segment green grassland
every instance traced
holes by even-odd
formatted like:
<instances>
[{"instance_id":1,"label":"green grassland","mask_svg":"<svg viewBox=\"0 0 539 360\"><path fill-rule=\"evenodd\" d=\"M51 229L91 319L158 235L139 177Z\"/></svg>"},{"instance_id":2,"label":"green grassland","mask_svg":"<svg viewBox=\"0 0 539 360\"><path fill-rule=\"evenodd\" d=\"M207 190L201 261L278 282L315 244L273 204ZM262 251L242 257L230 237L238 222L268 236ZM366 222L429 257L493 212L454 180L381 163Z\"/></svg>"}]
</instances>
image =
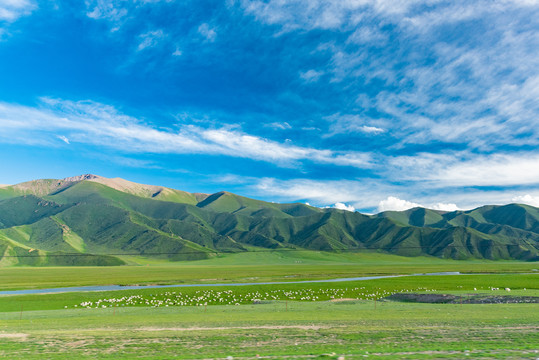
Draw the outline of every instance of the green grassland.
<instances>
[{"instance_id":1,"label":"green grassland","mask_svg":"<svg viewBox=\"0 0 539 360\"><path fill-rule=\"evenodd\" d=\"M449 271L460 271L468 275L412 276L360 281L337 282L208 286L110 291L0 296L0 358L19 359L124 359L141 358L164 359L253 359L257 358L278 359L340 358L420 359L463 358L536 359L539 355L539 312L537 303L489 304L424 304L387 301L384 297L397 292L453 294L467 300L471 293L501 296L539 297L539 263L529 262L472 260L460 261L427 257L410 258L380 253L334 253L312 251L274 252L252 252L223 255L206 260L173 263L146 260L139 257L125 259L138 266L84 267L0 267L1 290L113 284L203 284L235 282L292 281L383 274L410 274Z\"/></svg>"},{"instance_id":2,"label":"green grassland","mask_svg":"<svg viewBox=\"0 0 539 360\"><path fill-rule=\"evenodd\" d=\"M356 359L370 357L385 359L496 358L535 359L539 350L539 313L536 304L421 304L392 302L381 300L387 293L416 291L460 294L464 297L471 293L486 293L498 295L539 296L538 275L530 274L407 277L338 283L251 285L247 286L146 289L130 291L73 293L0 297L0 357L18 359L46 359L91 358L107 359L138 358L180 359L237 358L335 358ZM223 297L224 292L235 299L235 305L213 305L210 298ZM153 305L129 304L118 299L137 296L153 301ZM192 298L198 305L169 305L168 301L179 298L180 292L183 299ZM305 299L317 293L318 300ZM341 298L356 299L347 301L334 301ZM253 302L253 295L260 301Z\"/></svg>"},{"instance_id":3,"label":"green grassland","mask_svg":"<svg viewBox=\"0 0 539 360\"><path fill-rule=\"evenodd\" d=\"M217 306L205 309L194 307L178 310L169 308L123 309L115 312L111 309L90 311L75 310L27 313L22 321L14 314L2 321L2 332L6 337L0 337L0 357L16 359L63 359L74 358L85 359L178 358L182 359L235 358L254 358L258 356L277 359L286 358L336 358L343 355L348 359L370 357L386 359L403 358L413 359L430 358L470 358L535 359L539 340L537 318L532 304L499 305L494 312L491 306L470 305L460 306L380 303L375 311L370 301L343 305L338 303L289 304L287 311L281 304L248 305L235 307Z\"/></svg>"},{"instance_id":4,"label":"green grassland","mask_svg":"<svg viewBox=\"0 0 539 360\"><path fill-rule=\"evenodd\" d=\"M291 281L375 275L426 273L454 271L465 273L531 273L539 269L539 264L534 262L474 260L454 260L431 257L405 257L380 253L333 253L313 251L276 251L274 252L252 252L222 255L208 260L185 262L163 262L137 257L130 258L129 262L141 264L139 266L53 267L10 267L0 268L0 290L44 288L99 285L127 285L201 283Z\"/></svg>"},{"instance_id":5,"label":"green grassland","mask_svg":"<svg viewBox=\"0 0 539 360\"><path fill-rule=\"evenodd\" d=\"M396 292L436 292L464 294L477 293L487 293L495 295L539 296L539 274L494 274L492 275L456 275L409 277L400 277L362 281L249 285L237 286L215 286L168 288L155 288L114 291L97 291L87 292L53 293L38 295L20 295L0 296L0 312L20 311L22 305L24 310L54 310L79 307L82 302L93 302L92 307L105 305L132 306L148 306L144 304L129 305L126 301L114 301L109 299L116 299L140 296L150 301L149 306L155 306L161 300L160 307L169 304L168 298L174 301L180 294L183 299L196 299L185 305L201 306L205 304L212 305L226 303L231 305L240 304L251 304L255 298L262 301L324 301L343 298L365 300L380 299ZM233 301L218 302L217 298L233 299ZM510 288L511 292L506 292L504 288ZM225 296L225 291L232 292Z\"/></svg>"}]
</instances>

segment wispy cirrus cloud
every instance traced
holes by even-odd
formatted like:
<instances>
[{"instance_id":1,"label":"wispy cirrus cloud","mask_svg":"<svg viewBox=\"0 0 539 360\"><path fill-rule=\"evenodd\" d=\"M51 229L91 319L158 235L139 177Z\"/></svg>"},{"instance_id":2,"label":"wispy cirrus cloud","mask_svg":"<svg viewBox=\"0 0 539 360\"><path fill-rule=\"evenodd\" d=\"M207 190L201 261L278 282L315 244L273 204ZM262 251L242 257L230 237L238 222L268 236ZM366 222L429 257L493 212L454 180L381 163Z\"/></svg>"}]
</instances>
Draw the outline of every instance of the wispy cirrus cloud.
<instances>
[{"instance_id":1,"label":"wispy cirrus cloud","mask_svg":"<svg viewBox=\"0 0 539 360\"><path fill-rule=\"evenodd\" d=\"M514 8L526 10L537 7L539 3L533 0L527 1L514 0L500 1L494 4L484 0L471 3L466 1L458 1L449 3L439 0L409 0L396 2L389 0L368 0L354 1L324 0L271 0L267 1L255 0L242 0L241 5L246 13L255 17L261 22L272 25L279 25L290 31L298 29L304 30L325 29L346 29L357 25L370 19L375 16L384 17L387 21L408 23L420 28L480 18L489 13L497 13L510 10Z\"/></svg>"},{"instance_id":2,"label":"wispy cirrus cloud","mask_svg":"<svg viewBox=\"0 0 539 360\"><path fill-rule=\"evenodd\" d=\"M387 170L385 177L395 180L399 179L403 181L414 183L420 183L422 187L434 189L465 187L492 187L539 186L539 154L531 149L517 152L499 152L487 155L480 155L466 151L442 153L444 154L421 153L411 156L404 155L386 158Z\"/></svg>"},{"instance_id":3,"label":"wispy cirrus cloud","mask_svg":"<svg viewBox=\"0 0 539 360\"><path fill-rule=\"evenodd\" d=\"M217 32L215 28L211 27L208 23L203 23L197 29L199 34L203 36L205 40L209 42L213 42L215 41L217 36Z\"/></svg>"},{"instance_id":4,"label":"wispy cirrus cloud","mask_svg":"<svg viewBox=\"0 0 539 360\"><path fill-rule=\"evenodd\" d=\"M414 6L425 2L418 0L401 1L397 3L393 1L369 0L362 1L316 0L289 0L285 1L279 0L262 1L258 0L242 0L241 4L247 14L254 16L260 21L272 25L281 25L283 31L306 30L322 29L327 30L339 29L352 27L373 14L384 14L390 16L398 14L405 14ZM432 1L429 3L436 3L440 1Z\"/></svg>"},{"instance_id":5,"label":"wispy cirrus cloud","mask_svg":"<svg viewBox=\"0 0 539 360\"><path fill-rule=\"evenodd\" d=\"M128 8L124 7L125 2L121 1L101 0L91 0L86 2L87 11L86 15L90 18L97 20L103 19L115 23L117 23L127 16L128 12Z\"/></svg>"},{"instance_id":6,"label":"wispy cirrus cloud","mask_svg":"<svg viewBox=\"0 0 539 360\"><path fill-rule=\"evenodd\" d=\"M147 6L155 5L162 2L166 3L171 1L169 0L94 0L85 0L85 4L86 10L85 15L89 18L96 20L103 20L111 24L111 30L116 31L128 21L135 19L137 10L143 9Z\"/></svg>"},{"instance_id":7,"label":"wispy cirrus cloud","mask_svg":"<svg viewBox=\"0 0 539 360\"><path fill-rule=\"evenodd\" d=\"M11 22L15 21L21 17L29 15L33 11L37 8L37 4L31 0L4 0L0 2L0 21Z\"/></svg>"},{"instance_id":8,"label":"wispy cirrus cloud","mask_svg":"<svg viewBox=\"0 0 539 360\"><path fill-rule=\"evenodd\" d=\"M281 201L300 200L306 200L317 205L322 205L333 204L337 202L357 204L359 208L365 208L373 204L377 204L379 200L377 192L369 191L375 189L375 184L368 181L362 182L351 180L331 180L293 179L283 180L272 178L263 178L259 179L250 179L248 187L252 188L256 192L264 193L268 196L272 196ZM381 185L380 190L388 187Z\"/></svg>"},{"instance_id":9,"label":"wispy cirrus cloud","mask_svg":"<svg viewBox=\"0 0 539 360\"><path fill-rule=\"evenodd\" d=\"M335 114L324 118L330 123L329 128L330 132L326 136L332 136L336 134L349 134L353 133L378 134L384 133L386 130L381 127L374 126L374 124L386 125L383 120L372 120L370 119L366 120L357 115L351 115L347 114L343 115L339 114Z\"/></svg>"},{"instance_id":10,"label":"wispy cirrus cloud","mask_svg":"<svg viewBox=\"0 0 539 360\"><path fill-rule=\"evenodd\" d=\"M489 156L485 156L475 157L469 160L447 164L442 164L434 171L420 176L425 180L430 180L436 182L438 186L507 186L539 184L539 154L532 152L528 153L524 152L519 154L496 154Z\"/></svg>"},{"instance_id":11,"label":"wispy cirrus cloud","mask_svg":"<svg viewBox=\"0 0 539 360\"><path fill-rule=\"evenodd\" d=\"M265 127L274 128L272 129L279 130L287 130L292 128L291 125L287 122L274 122L272 123L264 124Z\"/></svg>"},{"instance_id":12,"label":"wispy cirrus cloud","mask_svg":"<svg viewBox=\"0 0 539 360\"><path fill-rule=\"evenodd\" d=\"M418 187L413 183L408 183L404 186L386 181L367 179L335 180L303 179L299 178L286 180L271 178L250 178L233 176L233 181L242 184L242 188L252 196L261 196L281 202L298 201L306 201L315 206L323 207L336 202L364 211L373 212L379 212L391 210L401 211L416 207L423 207L435 210L445 211L468 210L487 204L500 205L512 202L526 203L534 206L537 196L530 195L525 190L503 189L449 188L440 193L439 189L424 186ZM532 193L538 194L536 186Z\"/></svg>"},{"instance_id":13,"label":"wispy cirrus cloud","mask_svg":"<svg viewBox=\"0 0 539 360\"><path fill-rule=\"evenodd\" d=\"M310 82L317 82L324 73L322 71L318 71L311 69L304 72L300 72L300 78L309 83Z\"/></svg>"},{"instance_id":14,"label":"wispy cirrus cloud","mask_svg":"<svg viewBox=\"0 0 539 360\"><path fill-rule=\"evenodd\" d=\"M539 14L539 4L532 1L469 2L413 1L392 2L384 1L309 1L305 0L271 1L246 0L241 2L244 12L263 24L276 27L276 34L293 33L298 37L303 32L327 30L339 34L312 49L310 54L331 57L323 65L300 74L308 80L308 74L333 74L328 80L347 90L341 94L345 100L356 89L367 89L375 82L383 84L376 86L377 95L369 99L371 109L377 110L375 115L365 109L360 113L365 122L386 118L390 123L389 128L399 129L399 144L405 148L410 144L427 144L434 141L447 143L450 148L457 143L481 151L489 151L499 145L526 146L539 144L539 108L537 78L539 74L539 24L534 20ZM403 41L414 46L403 51L400 45ZM361 90L355 95L362 99ZM450 28L451 37L445 36Z\"/></svg>"},{"instance_id":15,"label":"wispy cirrus cloud","mask_svg":"<svg viewBox=\"0 0 539 360\"><path fill-rule=\"evenodd\" d=\"M58 137L66 143L82 143L118 149L124 153L201 154L222 155L263 161L287 167L304 162L369 169L385 180L368 180L364 184L388 184L379 188L385 191L393 191L392 182L404 181L410 184L422 183L425 190L451 187L510 186L539 185L539 155L532 151L516 154L495 154L487 156L464 152L448 154L433 154L427 153L411 156L393 156L378 155L376 159L366 153L350 151L339 151L298 146L287 143L282 143L245 133L238 129L223 127L206 128L185 121L175 129L162 129L120 112L114 107L90 101L76 102L44 98L41 107L32 107L0 103L0 138L2 142L35 144L57 146L53 139ZM342 188L339 182L338 192L333 192L326 186L320 187L317 182L302 182L300 191L294 187L279 193L276 186L271 187L276 194L305 194L310 198L328 203L360 201L351 194L373 191L365 188L358 188L355 181ZM343 189L348 189L344 197L337 195Z\"/></svg>"},{"instance_id":16,"label":"wispy cirrus cloud","mask_svg":"<svg viewBox=\"0 0 539 360\"><path fill-rule=\"evenodd\" d=\"M376 162L360 153L345 153L284 144L244 133L237 129L223 128L205 128L190 124L181 125L175 129L165 129L156 127L120 112L114 107L89 101L77 102L44 98L41 107L31 107L0 103L0 142L46 146L59 146L57 138L72 145L89 143L96 151L101 147L115 149L132 159L127 166L158 167L157 163L136 159L136 154L200 154L246 158L286 166L291 163L308 161L321 164L366 167L374 171L388 170L392 175L376 179L372 178L341 180L252 178L233 177L222 181L242 184L246 189L254 194L282 201L308 201L320 206L339 203L346 204L347 209L358 209L397 210L422 205L433 209L446 210L475 207L485 203L506 203L524 194L509 190L490 191L477 189L461 190L462 186L519 185L537 185L537 175L533 170L537 167L538 158L495 157L484 159L482 164L461 162L448 155L437 155L427 154L422 157L397 157ZM518 198L529 203L534 199ZM440 188L446 188L441 196Z\"/></svg>"},{"instance_id":17,"label":"wispy cirrus cloud","mask_svg":"<svg viewBox=\"0 0 539 360\"><path fill-rule=\"evenodd\" d=\"M191 124L181 125L177 130L160 129L117 111L114 107L90 101L76 102L44 98L42 106L37 108L8 104L0 104L0 140L7 142L41 143L45 145L53 132L62 131L69 137L70 144L76 142L115 148L124 152L168 153L173 154L204 154L221 155L265 161L283 166L289 166L293 163L306 161L343 166L370 167L370 157L362 153L352 152L340 152L285 144L226 128L204 128Z\"/></svg>"},{"instance_id":18,"label":"wispy cirrus cloud","mask_svg":"<svg viewBox=\"0 0 539 360\"><path fill-rule=\"evenodd\" d=\"M137 51L139 51L157 46L161 40L165 37L163 30L159 29L160 30L155 30L144 33L140 35L139 36L139 43L137 47Z\"/></svg>"},{"instance_id":19,"label":"wispy cirrus cloud","mask_svg":"<svg viewBox=\"0 0 539 360\"><path fill-rule=\"evenodd\" d=\"M65 143L69 145L70 143L69 139L66 136L62 135L58 135L57 138L61 140Z\"/></svg>"},{"instance_id":20,"label":"wispy cirrus cloud","mask_svg":"<svg viewBox=\"0 0 539 360\"><path fill-rule=\"evenodd\" d=\"M243 178L240 182L257 193L264 194L275 197L278 201L302 200L320 206L336 203L330 207L351 211L358 209L368 209L379 212L391 210L401 211L416 207L425 207L436 210L449 211L461 210L461 207L451 202L442 202L450 198L455 198L463 204L463 208L472 208L480 205L485 193L480 191L475 193L471 192L458 194L452 193L442 196L436 193L428 194L421 194L412 188L404 190L398 186L385 182L369 180L326 180L298 179L280 180L272 178L250 179ZM499 193L491 197L493 203L507 203L511 198L511 193ZM388 193L396 193L417 199L418 202L404 200L396 196L387 196Z\"/></svg>"},{"instance_id":21,"label":"wispy cirrus cloud","mask_svg":"<svg viewBox=\"0 0 539 360\"><path fill-rule=\"evenodd\" d=\"M33 0L4 0L0 2L0 42L9 36L9 29L12 24L22 17L28 16L38 8L37 3Z\"/></svg>"}]
</instances>

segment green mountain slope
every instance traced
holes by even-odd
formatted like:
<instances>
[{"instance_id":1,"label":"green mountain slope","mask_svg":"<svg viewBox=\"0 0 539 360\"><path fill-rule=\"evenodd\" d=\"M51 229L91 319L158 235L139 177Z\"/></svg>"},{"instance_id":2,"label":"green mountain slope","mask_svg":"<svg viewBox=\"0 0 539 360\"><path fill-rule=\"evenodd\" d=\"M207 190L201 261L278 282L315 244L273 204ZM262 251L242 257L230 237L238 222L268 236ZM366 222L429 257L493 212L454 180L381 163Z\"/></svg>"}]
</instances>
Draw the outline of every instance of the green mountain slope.
<instances>
[{"instance_id":1,"label":"green mountain slope","mask_svg":"<svg viewBox=\"0 0 539 360\"><path fill-rule=\"evenodd\" d=\"M401 212L390 211L371 216L335 209L321 209L302 204L275 204L248 198L226 192L211 194L193 194L157 186L136 184L122 179L108 179L92 175L85 175L61 180L38 180L0 188L0 266L35 265L121 265L130 257L154 258L173 261L211 258L218 252L241 252L256 249L304 249L330 251L379 251L408 256L432 256L457 259L476 258L534 260L539 259L539 209L526 205L486 206L469 211L445 212L416 208Z\"/></svg>"},{"instance_id":2,"label":"green mountain slope","mask_svg":"<svg viewBox=\"0 0 539 360\"><path fill-rule=\"evenodd\" d=\"M383 212L377 215L377 217L384 217L392 219L397 222L407 225L423 227L424 226L435 226L441 222L444 222L443 212L429 209L421 208L414 208L407 210L399 212L400 211L389 211Z\"/></svg>"},{"instance_id":3,"label":"green mountain slope","mask_svg":"<svg viewBox=\"0 0 539 360\"><path fill-rule=\"evenodd\" d=\"M52 216L68 208L68 205L62 205L31 195L25 195L1 201L0 202L0 228L6 228L14 226L29 224L33 223L47 217Z\"/></svg>"}]
</instances>

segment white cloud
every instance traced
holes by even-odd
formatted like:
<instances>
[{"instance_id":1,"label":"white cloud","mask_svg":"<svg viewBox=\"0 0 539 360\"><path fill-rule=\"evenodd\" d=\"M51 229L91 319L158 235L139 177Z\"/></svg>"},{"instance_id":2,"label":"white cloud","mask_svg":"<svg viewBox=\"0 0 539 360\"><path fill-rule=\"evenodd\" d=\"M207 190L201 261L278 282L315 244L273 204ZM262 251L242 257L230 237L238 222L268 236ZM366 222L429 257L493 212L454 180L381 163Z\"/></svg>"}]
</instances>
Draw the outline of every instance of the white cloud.
<instances>
[{"instance_id":1,"label":"white cloud","mask_svg":"<svg viewBox=\"0 0 539 360\"><path fill-rule=\"evenodd\" d=\"M323 29L342 32L345 41L334 37L312 50L319 53L326 53L332 58L325 67L299 73L305 81L319 81L319 73L333 75L332 82L343 82L347 89L369 86L372 80L382 81L393 88L390 93L381 92L372 104L380 116L388 118L389 125L399 132L399 145L430 143L436 141L465 144L471 149L490 152L499 145L522 146L539 146L539 55L539 32L536 24L528 19L539 16L539 7L536 1L467 1L448 2L424 0L396 1L368 0L346 1L302 0L243 0L241 4L245 12L264 24L276 25L280 33L301 30ZM361 115L363 123L357 126L355 131L369 130L361 126L378 128L393 133L390 129L375 123L367 116ZM442 26L455 28L453 36L449 39L439 35ZM395 44L406 42L410 48L423 49L405 54ZM395 41L387 42L389 37L396 37ZM386 44L382 49L368 50ZM372 24L392 25L379 27ZM403 60L409 64L403 66Z\"/></svg>"},{"instance_id":2,"label":"white cloud","mask_svg":"<svg viewBox=\"0 0 539 360\"><path fill-rule=\"evenodd\" d=\"M360 132L361 131L366 133L370 133L377 134L385 132L385 130L384 129L372 126L368 126L364 125L358 128Z\"/></svg>"},{"instance_id":3,"label":"white cloud","mask_svg":"<svg viewBox=\"0 0 539 360\"><path fill-rule=\"evenodd\" d=\"M444 42L435 42L432 48L433 63L425 66L410 65L404 68L400 75L402 83L414 85L403 92L382 93L377 97L377 110L392 116L403 135L402 143L422 143L437 141L468 144L471 149L490 150L499 145L528 145L539 146L539 104L536 100L539 93L539 61L536 51L539 41L537 29L524 24L518 14L507 15L498 7L488 8L482 3L486 18L497 25L489 27L481 37L471 33L473 45L466 41ZM414 41L419 44L433 40L431 33L419 34ZM434 20L434 26L439 26L439 22ZM421 109L420 113L410 109Z\"/></svg>"},{"instance_id":4,"label":"white cloud","mask_svg":"<svg viewBox=\"0 0 539 360\"><path fill-rule=\"evenodd\" d=\"M507 3L511 3L522 6L539 6L539 0L508 0L504 1Z\"/></svg>"},{"instance_id":5,"label":"white cloud","mask_svg":"<svg viewBox=\"0 0 539 360\"><path fill-rule=\"evenodd\" d=\"M9 29L12 24L20 18L25 16L29 16L38 6L34 0L0 0L0 42L4 41L10 34Z\"/></svg>"},{"instance_id":6,"label":"white cloud","mask_svg":"<svg viewBox=\"0 0 539 360\"><path fill-rule=\"evenodd\" d=\"M347 180L327 180L329 181L306 179L302 179L280 180L272 178L264 178L260 179L251 179L251 185L246 186L253 189L258 193L268 197L275 197L281 201L295 201L304 199L315 205L320 205L339 202L344 203L354 203L354 207L368 207L373 203L375 194L374 188L370 182L362 182ZM385 188L382 184L379 188Z\"/></svg>"},{"instance_id":7,"label":"white cloud","mask_svg":"<svg viewBox=\"0 0 539 360\"><path fill-rule=\"evenodd\" d=\"M155 47L165 36L164 32L161 30L153 30L155 31L150 31L146 33L139 35L140 40L136 50L140 51L149 48Z\"/></svg>"},{"instance_id":8,"label":"white cloud","mask_svg":"<svg viewBox=\"0 0 539 360\"><path fill-rule=\"evenodd\" d=\"M417 207L421 207L430 209L434 210L445 211L452 211L463 210L453 203L437 203L425 206L420 204L397 198L397 197L390 196L386 199L381 201L378 205L378 211L380 212L393 210L394 211L402 211Z\"/></svg>"},{"instance_id":9,"label":"white cloud","mask_svg":"<svg viewBox=\"0 0 539 360\"><path fill-rule=\"evenodd\" d=\"M57 138L61 140L67 144L70 144L69 140L66 136L60 135L58 135Z\"/></svg>"},{"instance_id":10,"label":"white cloud","mask_svg":"<svg viewBox=\"0 0 539 360\"><path fill-rule=\"evenodd\" d=\"M380 172L387 178L394 181L421 182L421 186L425 188L438 189L443 188L489 186L527 186L539 184L539 153L535 151L522 151L508 153L497 153L490 155L479 155L469 151L447 152L443 154L421 153L411 156L388 157L384 159L386 169L379 168Z\"/></svg>"},{"instance_id":11,"label":"white cloud","mask_svg":"<svg viewBox=\"0 0 539 360\"><path fill-rule=\"evenodd\" d=\"M463 210L454 203L436 202L432 200L439 198L439 194L420 197L421 202L429 205L403 200L392 195L383 200L379 200L385 194L402 190L395 186L369 180L323 180L301 179L281 180L270 178L256 179L252 178L248 180L244 179L241 183L247 188L252 188L256 190L255 195L262 195L266 197L275 197L280 201L291 201L306 200L310 203L319 204L335 203L332 207L343 210L354 211L358 209L375 209L379 212L392 210L401 211L416 207L423 207L435 210L448 211ZM507 194L486 194L480 191L474 194L457 192L446 195L446 197L453 197L461 201L469 201L467 208L472 208L482 205L491 200L493 204L498 203L507 203Z\"/></svg>"},{"instance_id":12,"label":"white cloud","mask_svg":"<svg viewBox=\"0 0 539 360\"><path fill-rule=\"evenodd\" d=\"M527 195L522 195L511 198L511 202L515 203L526 204L536 207L539 207L539 196L533 196L529 194L525 194Z\"/></svg>"},{"instance_id":13,"label":"white cloud","mask_svg":"<svg viewBox=\"0 0 539 360\"><path fill-rule=\"evenodd\" d=\"M86 16L95 20L105 21L109 23L111 27L111 32L117 31L127 22L140 19L148 15L144 12L144 7L164 1L160 0L85 0L86 10ZM165 2L169 2L172 0L165 0Z\"/></svg>"},{"instance_id":14,"label":"white cloud","mask_svg":"<svg viewBox=\"0 0 539 360\"><path fill-rule=\"evenodd\" d=\"M344 134L357 133L359 132L369 134L380 134L385 132L385 129L377 126L373 126L370 124L366 124L364 119L357 115L347 115L335 114L324 118L330 122L330 132L324 136L329 137L338 134ZM381 124L384 122L379 119L377 122Z\"/></svg>"},{"instance_id":15,"label":"white cloud","mask_svg":"<svg viewBox=\"0 0 539 360\"><path fill-rule=\"evenodd\" d=\"M300 72L300 78L304 80L304 81L308 83L313 82L317 82L324 73L320 71L317 71L312 69L304 72Z\"/></svg>"},{"instance_id":16,"label":"white cloud","mask_svg":"<svg viewBox=\"0 0 539 360\"><path fill-rule=\"evenodd\" d=\"M198 28L198 32L209 42L214 42L217 36L217 32L216 32L215 28L210 27L210 25L206 23L202 23Z\"/></svg>"},{"instance_id":17,"label":"white cloud","mask_svg":"<svg viewBox=\"0 0 539 360\"><path fill-rule=\"evenodd\" d=\"M383 44L387 39L387 35L373 27L366 27L372 19L377 19L380 24L395 23L405 28L411 26L422 31L426 31L430 27L467 20L480 18L487 13L501 13L509 11L513 8L538 6L536 0L520 0L501 1L494 3L486 1L465 2L467 1L445 2L438 0L406 0L397 2L392 0L352 0L348 1L336 0L242 0L241 4L246 14L254 16L258 21L270 25L281 25L281 32L288 32L300 29L309 31L316 29L349 31L356 30L350 38L350 42L359 43L379 42Z\"/></svg>"},{"instance_id":18,"label":"white cloud","mask_svg":"<svg viewBox=\"0 0 539 360\"><path fill-rule=\"evenodd\" d=\"M188 153L219 154L265 161L284 166L295 165L299 162L310 161L317 163L370 169L384 176L385 182L404 181L413 187L419 180L425 190L466 186L499 186L530 185L539 184L539 154L533 153L481 156L466 152L449 154L423 154L390 158L378 154L375 162L368 153L349 151L345 152L297 146L287 143L281 143L228 128L206 128L188 124L182 125L175 131L159 129L119 112L113 107L89 101L83 102L43 99L43 107L37 108L0 103L0 141L5 142L55 146L50 141L50 135L56 136L59 131L71 143L77 142L116 148L125 152ZM328 203L357 201L358 195L336 199L330 198L320 203ZM428 204L435 204L439 201L427 201ZM322 186L315 191L324 191ZM456 201L443 201L451 204Z\"/></svg>"},{"instance_id":19,"label":"white cloud","mask_svg":"<svg viewBox=\"0 0 539 360\"><path fill-rule=\"evenodd\" d=\"M404 22L410 24L417 30L425 32L432 28L441 24L448 24L460 22L460 21L476 19L490 12L497 12L499 7L494 4L486 7L484 2L479 1L477 2L448 4L444 6L415 14L410 14L403 19Z\"/></svg>"},{"instance_id":20,"label":"white cloud","mask_svg":"<svg viewBox=\"0 0 539 360\"><path fill-rule=\"evenodd\" d=\"M178 56L178 57L183 55L183 54L182 50L177 47L173 53L171 54L174 56Z\"/></svg>"},{"instance_id":21,"label":"white cloud","mask_svg":"<svg viewBox=\"0 0 539 360\"><path fill-rule=\"evenodd\" d=\"M352 33L347 39L347 43L364 44L368 44L376 46L384 46L388 40L388 34L383 32L377 28L365 26L361 26Z\"/></svg>"},{"instance_id":22,"label":"white cloud","mask_svg":"<svg viewBox=\"0 0 539 360\"><path fill-rule=\"evenodd\" d=\"M0 21L13 22L21 17L29 15L29 14L38 7L34 1L26 0L2 0L0 3Z\"/></svg>"},{"instance_id":23,"label":"white cloud","mask_svg":"<svg viewBox=\"0 0 539 360\"><path fill-rule=\"evenodd\" d=\"M338 0L271 0L267 1L255 0L242 0L241 4L247 14L252 15L261 22L272 25L281 25L283 31L323 29L340 29L344 27L352 27L364 18L377 14L384 14L390 16L406 13L413 5L424 3L424 1L416 0L401 1L371 0L350 0L346 1ZM437 1L429 1L432 3Z\"/></svg>"},{"instance_id":24,"label":"white cloud","mask_svg":"<svg viewBox=\"0 0 539 360\"><path fill-rule=\"evenodd\" d=\"M327 150L321 150L312 154L314 160L322 163L326 163L343 166L350 166L360 168L369 168L373 167L372 159L370 154L366 153L349 151L336 152Z\"/></svg>"},{"instance_id":25,"label":"white cloud","mask_svg":"<svg viewBox=\"0 0 539 360\"><path fill-rule=\"evenodd\" d=\"M463 210L456 205L457 204L451 203L438 203L431 206L428 206L429 209L444 211L448 211L453 212L451 211Z\"/></svg>"},{"instance_id":26,"label":"white cloud","mask_svg":"<svg viewBox=\"0 0 539 360\"><path fill-rule=\"evenodd\" d=\"M353 206L344 204L345 203L337 202L339 203L335 203L333 207L334 208L341 210L343 210L353 212L355 211L355 208Z\"/></svg>"},{"instance_id":27,"label":"white cloud","mask_svg":"<svg viewBox=\"0 0 539 360\"><path fill-rule=\"evenodd\" d=\"M422 205L405 200L400 199L392 196L389 196L388 198L379 202L378 207L378 212L391 211L402 211L417 207L423 207Z\"/></svg>"},{"instance_id":28,"label":"white cloud","mask_svg":"<svg viewBox=\"0 0 539 360\"><path fill-rule=\"evenodd\" d=\"M439 188L426 188L422 182L420 189L413 183L408 183L404 185L395 185L383 180L364 179L348 180L282 179L245 177L234 175L221 178L220 183L241 184L243 191L251 196L281 202L308 202L314 206L323 207L327 204L344 203L362 212L371 212L393 210L400 211L415 207L422 207L435 210L446 211L469 210L484 205L502 205L515 201L513 190L502 190L455 188L448 188L441 192ZM386 194L400 194L397 196L389 196ZM414 199L413 201L403 200L403 198Z\"/></svg>"},{"instance_id":29,"label":"white cloud","mask_svg":"<svg viewBox=\"0 0 539 360\"><path fill-rule=\"evenodd\" d=\"M370 167L370 158L367 154L349 152L347 153L339 153L328 150L322 150L289 145L285 145L259 137L225 129L202 129L194 127L190 127L196 134L206 140L211 144L219 149L219 153L233 156L257 159L285 165L291 161L304 160L308 159L320 163L326 163L344 166L365 167Z\"/></svg>"},{"instance_id":30,"label":"white cloud","mask_svg":"<svg viewBox=\"0 0 539 360\"><path fill-rule=\"evenodd\" d=\"M103 19L114 22L117 22L121 19L126 16L128 12L126 8L122 7L122 2L117 0L86 0L86 6L89 11L85 14L89 17L96 20Z\"/></svg>"},{"instance_id":31,"label":"white cloud","mask_svg":"<svg viewBox=\"0 0 539 360\"><path fill-rule=\"evenodd\" d=\"M27 144L47 144L48 134L59 131L69 134L69 141L116 148L126 152L137 152L191 154L201 153L206 154L216 154L265 161L285 166L301 161L308 161L345 166L370 167L370 157L366 154L354 152L337 152L285 144L226 128L204 128L190 124L181 126L178 131L158 129L135 118L119 113L114 107L90 101L76 102L44 98L42 108L36 108L0 103L0 142L21 142Z\"/></svg>"},{"instance_id":32,"label":"white cloud","mask_svg":"<svg viewBox=\"0 0 539 360\"><path fill-rule=\"evenodd\" d=\"M264 124L264 126L278 130L287 130L292 128L290 124L287 122L274 122L272 123Z\"/></svg>"},{"instance_id":33,"label":"white cloud","mask_svg":"<svg viewBox=\"0 0 539 360\"><path fill-rule=\"evenodd\" d=\"M439 186L506 186L539 184L539 154L533 153L522 153L508 155L500 154L496 154L489 156L477 156L469 160L463 161L455 161L449 164L439 163L436 168L430 173L419 173L412 178L435 181Z\"/></svg>"},{"instance_id":34,"label":"white cloud","mask_svg":"<svg viewBox=\"0 0 539 360\"><path fill-rule=\"evenodd\" d=\"M496 13L507 12L514 8L525 7L538 7L538 0L512 0L495 2L485 1L465 2L467 1L445 2L438 0L405 0L396 2L392 0L351 0L347 1L337 0L242 0L241 4L245 12L263 23L283 26L283 31L323 29L338 29L345 30L351 28L356 28L359 23L366 22L377 16L384 19L386 24L389 21L411 25L423 29L428 26L438 25L479 18L486 13ZM385 35L379 34L372 28L355 34L355 38L360 40L383 39Z\"/></svg>"}]
</instances>

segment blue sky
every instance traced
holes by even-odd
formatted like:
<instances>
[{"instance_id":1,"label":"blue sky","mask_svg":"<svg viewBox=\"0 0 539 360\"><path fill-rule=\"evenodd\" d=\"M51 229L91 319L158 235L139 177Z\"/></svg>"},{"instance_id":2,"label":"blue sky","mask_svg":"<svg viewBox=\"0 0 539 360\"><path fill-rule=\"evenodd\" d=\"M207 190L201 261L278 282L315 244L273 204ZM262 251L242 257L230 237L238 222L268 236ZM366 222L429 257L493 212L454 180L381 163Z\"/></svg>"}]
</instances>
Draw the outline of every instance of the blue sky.
<instances>
[{"instance_id":1,"label":"blue sky","mask_svg":"<svg viewBox=\"0 0 539 360\"><path fill-rule=\"evenodd\" d=\"M232 0L218 1L100 0L74 1L0 0L0 184L12 184L38 178L59 178L90 173L195 192L229 191L263 200L283 202L299 201L318 206L334 206L371 213L420 205L436 209L468 209L485 204L526 203L539 207L539 2L534 0L465 1L409 0Z\"/></svg>"}]
</instances>

